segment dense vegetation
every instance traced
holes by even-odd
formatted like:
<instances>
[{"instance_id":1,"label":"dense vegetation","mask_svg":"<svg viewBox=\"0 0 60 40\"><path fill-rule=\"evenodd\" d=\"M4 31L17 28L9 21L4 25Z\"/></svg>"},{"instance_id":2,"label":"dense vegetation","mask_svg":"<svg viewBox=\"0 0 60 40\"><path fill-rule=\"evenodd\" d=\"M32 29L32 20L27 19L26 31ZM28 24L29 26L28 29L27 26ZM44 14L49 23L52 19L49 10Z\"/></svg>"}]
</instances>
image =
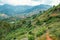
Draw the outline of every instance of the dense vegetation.
<instances>
[{"instance_id":1,"label":"dense vegetation","mask_svg":"<svg viewBox=\"0 0 60 40\"><path fill-rule=\"evenodd\" d=\"M10 22L5 20L0 20L0 40L46 40L45 36L47 31L49 32L49 36L54 40L60 40L60 5L56 6L54 6L46 11L42 12L44 13L33 15L32 17L28 17L24 19L16 20L14 22ZM40 10L40 12L41 12L41 11Z\"/></svg>"}]
</instances>

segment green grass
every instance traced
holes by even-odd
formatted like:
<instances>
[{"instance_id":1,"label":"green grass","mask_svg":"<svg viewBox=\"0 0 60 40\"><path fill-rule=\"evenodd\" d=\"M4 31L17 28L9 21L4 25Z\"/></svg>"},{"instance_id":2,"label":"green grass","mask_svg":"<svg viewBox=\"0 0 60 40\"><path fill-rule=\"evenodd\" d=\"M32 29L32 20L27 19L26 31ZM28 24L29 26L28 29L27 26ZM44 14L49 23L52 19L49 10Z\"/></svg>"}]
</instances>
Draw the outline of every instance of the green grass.
<instances>
[{"instance_id":1,"label":"green grass","mask_svg":"<svg viewBox=\"0 0 60 40\"><path fill-rule=\"evenodd\" d=\"M60 9L57 8L60 8L60 5L54 7L47 10L47 11L43 12L42 14L34 15L32 17L28 17L26 19L21 19L21 20L15 21L15 23L11 24L10 22L7 22L7 21L0 21L0 40L15 40L16 39L16 40L20 40L25 38L29 40L34 40L40 38L43 39L43 36L45 38L45 34L47 30L49 30L49 34L51 36L51 38L53 38L54 40L56 39L56 40L59 40L60 38L59 37L60 37ZM56 13L56 16L53 15L54 14ZM58 12L57 10L59 10ZM57 14L59 14L57 15ZM51 15L52 15L52 16ZM45 40L45 39L44 40Z\"/></svg>"}]
</instances>

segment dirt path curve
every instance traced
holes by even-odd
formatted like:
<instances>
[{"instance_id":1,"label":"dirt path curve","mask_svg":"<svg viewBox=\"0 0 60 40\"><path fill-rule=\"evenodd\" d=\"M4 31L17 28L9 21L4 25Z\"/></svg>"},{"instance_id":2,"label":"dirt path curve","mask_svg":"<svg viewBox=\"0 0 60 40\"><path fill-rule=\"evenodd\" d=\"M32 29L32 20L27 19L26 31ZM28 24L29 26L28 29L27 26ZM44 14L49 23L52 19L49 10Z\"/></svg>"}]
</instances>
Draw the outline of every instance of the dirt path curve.
<instances>
[{"instance_id":1,"label":"dirt path curve","mask_svg":"<svg viewBox=\"0 0 60 40\"><path fill-rule=\"evenodd\" d=\"M47 32L46 35L46 40L51 40L53 39L49 36L49 32Z\"/></svg>"}]
</instances>

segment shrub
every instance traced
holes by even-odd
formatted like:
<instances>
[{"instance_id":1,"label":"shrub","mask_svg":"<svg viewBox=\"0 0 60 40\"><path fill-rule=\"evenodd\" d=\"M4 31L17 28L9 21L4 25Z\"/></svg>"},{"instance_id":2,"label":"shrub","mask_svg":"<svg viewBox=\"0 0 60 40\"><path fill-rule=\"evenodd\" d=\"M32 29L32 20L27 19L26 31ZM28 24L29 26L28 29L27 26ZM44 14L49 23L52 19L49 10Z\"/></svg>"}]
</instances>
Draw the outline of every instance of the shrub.
<instances>
[{"instance_id":1,"label":"shrub","mask_svg":"<svg viewBox=\"0 0 60 40\"><path fill-rule=\"evenodd\" d=\"M44 33L42 32L37 32L36 35L38 37L42 35Z\"/></svg>"},{"instance_id":2,"label":"shrub","mask_svg":"<svg viewBox=\"0 0 60 40\"><path fill-rule=\"evenodd\" d=\"M35 40L34 36L32 35L28 35L28 40Z\"/></svg>"}]
</instances>

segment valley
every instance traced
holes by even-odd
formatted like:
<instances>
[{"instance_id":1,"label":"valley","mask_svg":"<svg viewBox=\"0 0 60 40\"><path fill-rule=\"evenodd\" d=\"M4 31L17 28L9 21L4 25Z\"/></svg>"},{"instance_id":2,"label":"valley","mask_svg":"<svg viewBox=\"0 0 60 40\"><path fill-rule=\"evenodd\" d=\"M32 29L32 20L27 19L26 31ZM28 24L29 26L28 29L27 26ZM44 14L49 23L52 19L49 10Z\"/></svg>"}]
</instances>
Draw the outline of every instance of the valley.
<instances>
[{"instance_id":1,"label":"valley","mask_svg":"<svg viewBox=\"0 0 60 40\"><path fill-rule=\"evenodd\" d=\"M39 8L42 7L40 6L36 8L38 8L37 11L39 9L39 13L35 14L31 16L25 17L27 18L22 18L17 20L13 18L10 20L10 18L6 19L4 19L0 20L0 40L60 40L60 3L59 5L48 8L50 9L44 10L42 13ZM35 11L37 10L32 10ZM28 11L29 11L29 10L28 9Z\"/></svg>"}]
</instances>

